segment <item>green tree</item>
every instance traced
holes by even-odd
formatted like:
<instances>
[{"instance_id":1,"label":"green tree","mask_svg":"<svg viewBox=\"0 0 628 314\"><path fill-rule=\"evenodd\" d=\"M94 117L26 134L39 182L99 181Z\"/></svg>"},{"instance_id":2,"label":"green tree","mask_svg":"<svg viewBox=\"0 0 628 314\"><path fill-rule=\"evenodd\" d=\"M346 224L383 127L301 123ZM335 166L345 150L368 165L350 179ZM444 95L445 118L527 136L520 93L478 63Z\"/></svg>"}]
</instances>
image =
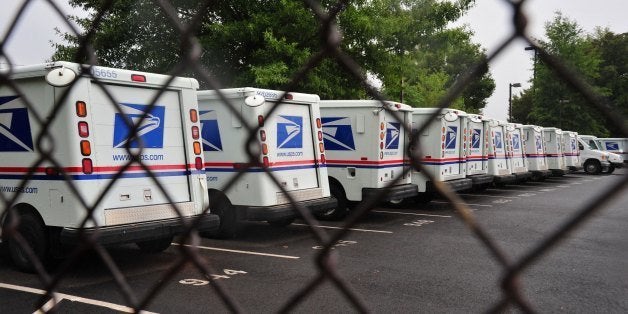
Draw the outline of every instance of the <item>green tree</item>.
<instances>
[{"instance_id":1,"label":"green tree","mask_svg":"<svg viewBox=\"0 0 628 314\"><path fill-rule=\"evenodd\" d=\"M437 100L462 72L475 62L486 57L480 47L471 43L469 32L463 29L447 29L447 25L464 14L473 5L473 0L444 1L436 0L360 0L348 4L337 17L336 22L343 35L341 49L363 66L362 74L377 78L382 84L382 91L392 99L398 100L403 77L407 103L417 106L433 106ZM268 88L281 88L321 47L320 24L314 13L299 0L282 0L234 1L214 1L203 15L199 26L195 33L203 49L201 62L214 77L225 86L254 86ZM178 33L161 9L150 0L123 0L115 2L106 12L92 42L99 64L164 73L170 70L181 60L183 50ZM308 77L297 85L299 91L317 93L323 98L367 98L362 82L349 74L332 56L308 72ZM487 74L464 91L463 97L454 105L476 111L480 109L494 89L492 78ZM55 60L75 60L78 42L77 37L72 34L62 34L64 42L56 45ZM89 28L104 0L72 0L71 4L93 13L87 18L74 18L85 30ZM194 1L172 0L171 3L184 24L189 23L199 10ZM335 1L321 1L324 7L331 8Z\"/></svg>"}]
</instances>

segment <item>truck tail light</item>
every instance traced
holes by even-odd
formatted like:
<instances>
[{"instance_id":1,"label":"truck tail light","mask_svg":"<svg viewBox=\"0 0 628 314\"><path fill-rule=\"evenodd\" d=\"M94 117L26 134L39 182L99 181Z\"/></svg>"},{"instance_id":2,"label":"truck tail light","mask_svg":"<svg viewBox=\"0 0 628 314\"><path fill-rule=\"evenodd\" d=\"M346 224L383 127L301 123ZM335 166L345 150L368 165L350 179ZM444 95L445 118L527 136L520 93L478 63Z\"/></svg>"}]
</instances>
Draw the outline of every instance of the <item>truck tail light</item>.
<instances>
[{"instance_id":1,"label":"truck tail light","mask_svg":"<svg viewBox=\"0 0 628 314\"><path fill-rule=\"evenodd\" d=\"M88 158L84 158L83 160L82 158L82 170L84 174L89 174L93 173L93 165L92 160Z\"/></svg>"},{"instance_id":2,"label":"truck tail light","mask_svg":"<svg viewBox=\"0 0 628 314\"><path fill-rule=\"evenodd\" d=\"M319 143L319 150L322 154L324 151L324 144L320 142Z\"/></svg>"},{"instance_id":3,"label":"truck tail light","mask_svg":"<svg viewBox=\"0 0 628 314\"><path fill-rule=\"evenodd\" d=\"M203 165L202 158L200 157L196 157L195 160L195 167L197 170L201 170L203 169Z\"/></svg>"},{"instance_id":4,"label":"truck tail light","mask_svg":"<svg viewBox=\"0 0 628 314\"><path fill-rule=\"evenodd\" d=\"M82 140L80 143L81 153L83 156L87 156L91 155L91 147L90 142L86 140Z\"/></svg>"},{"instance_id":5,"label":"truck tail light","mask_svg":"<svg viewBox=\"0 0 628 314\"><path fill-rule=\"evenodd\" d=\"M194 123L198 122L198 115L197 110L193 109L190 109L189 113L190 117L190 121Z\"/></svg>"},{"instance_id":6,"label":"truck tail light","mask_svg":"<svg viewBox=\"0 0 628 314\"><path fill-rule=\"evenodd\" d=\"M266 156L264 156L263 159L263 165L266 169L267 168L270 166L269 158Z\"/></svg>"},{"instance_id":7,"label":"truck tail light","mask_svg":"<svg viewBox=\"0 0 628 314\"><path fill-rule=\"evenodd\" d=\"M284 99L289 100L293 100L293 95L288 93L287 92L284 96Z\"/></svg>"},{"instance_id":8,"label":"truck tail light","mask_svg":"<svg viewBox=\"0 0 628 314\"><path fill-rule=\"evenodd\" d=\"M265 155L269 154L268 153L268 147L266 143L263 143L262 146L262 153Z\"/></svg>"},{"instance_id":9,"label":"truck tail light","mask_svg":"<svg viewBox=\"0 0 628 314\"><path fill-rule=\"evenodd\" d=\"M316 124L317 128L321 129L320 128L322 127L321 120L322 119L318 118L316 120Z\"/></svg>"},{"instance_id":10,"label":"truck tail light","mask_svg":"<svg viewBox=\"0 0 628 314\"><path fill-rule=\"evenodd\" d=\"M136 74L132 74L131 76L131 80L135 82L146 82L146 77L144 75Z\"/></svg>"},{"instance_id":11,"label":"truck tail light","mask_svg":"<svg viewBox=\"0 0 628 314\"><path fill-rule=\"evenodd\" d=\"M321 141L323 140L323 136L321 131L318 131L318 140Z\"/></svg>"},{"instance_id":12,"label":"truck tail light","mask_svg":"<svg viewBox=\"0 0 628 314\"><path fill-rule=\"evenodd\" d=\"M262 141L266 141L266 134L264 130L260 130L260 140Z\"/></svg>"},{"instance_id":13,"label":"truck tail light","mask_svg":"<svg viewBox=\"0 0 628 314\"><path fill-rule=\"evenodd\" d=\"M325 164L326 162L326 158L324 154L321 154L320 157L320 162L321 164Z\"/></svg>"},{"instance_id":14,"label":"truck tail light","mask_svg":"<svg viewBox=\"0 0 628 314\"><path fill-rule=\"evenodd\" d=\"M200 155L201 153L201 147L200 142L196 141L193 144L193 148L194 152L196 155Z\"/></svg>"},{"instance_id":15,"label":"truck tail light","mask_svg":"<svg viewBox=\"0 0 628 314\"><path fill-rule=\"evenodd\" d=\"M77 101L76 104L76 113L78 117L85 117L87 116L87 112L86 103L83 101Z\"/></svg>"},{"instance_id":16,"label":"truck tail light","mask_svg":"<svg viewBox=\"0 0 628 314\"><path fill-rule=\"evenodd\" d=\"M78 132L80 137L83 138L87 138L89 135L89 130L87 122L82 121L78 123Z\"/></svg>"},{"instance_id":17,"label":"truck tail light","mask_svg":"<svg viewBox=\"0 0 628 314\"><path fill-rule=\"evenodd\" d=\"M198 140L200 136L199 132L199 128L196 126L192 126L191 131L192 131L192 135L193 139Z\"/></svg>"},{"instance_id":18,"label":"truck tail light","mask_svg":"<svg viewBox=\"0 0 628 314\"><path fill-rule=\"evenodd\" d=\"M258 125L259 127L263 127L264 125L264 117L262 115L258 115Z\"/></svg>"}]
</instances>

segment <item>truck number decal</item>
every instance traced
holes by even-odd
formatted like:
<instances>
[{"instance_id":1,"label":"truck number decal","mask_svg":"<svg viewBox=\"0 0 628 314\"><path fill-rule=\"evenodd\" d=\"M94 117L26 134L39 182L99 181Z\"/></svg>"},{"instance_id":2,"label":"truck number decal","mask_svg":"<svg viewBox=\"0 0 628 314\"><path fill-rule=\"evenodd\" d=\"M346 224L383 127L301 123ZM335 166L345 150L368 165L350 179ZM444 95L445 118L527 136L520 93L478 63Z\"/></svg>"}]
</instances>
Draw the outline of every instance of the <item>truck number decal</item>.
<instances>
[{"instance_id":1,"label":"truck number decal","mask_svg":"<svg viewBox=\"0 0 628 314\"><path fill-rule=\"evenodd\" d=\"M116 72L110 69L103 69L96 67L92 67L92 68L91 72L94 77L107 78L117 78L118 76Z\"/></svg>"}]
</instances>

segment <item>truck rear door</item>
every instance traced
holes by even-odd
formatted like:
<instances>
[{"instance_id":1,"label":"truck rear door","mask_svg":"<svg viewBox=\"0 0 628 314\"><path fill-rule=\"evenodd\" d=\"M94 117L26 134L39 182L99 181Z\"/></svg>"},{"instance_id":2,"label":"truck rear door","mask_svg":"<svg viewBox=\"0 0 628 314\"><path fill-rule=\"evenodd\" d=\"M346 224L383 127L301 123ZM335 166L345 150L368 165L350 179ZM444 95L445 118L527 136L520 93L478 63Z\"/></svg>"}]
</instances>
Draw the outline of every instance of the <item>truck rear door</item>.
<instances>
[{"instance_id":1,"label":"truck rear door","mask_svg":"<svg viewBox=\"0 0 628 314\"><path fill-rule=\"evenodd\" d=\"M447 112L442 120L442 130L443 134L441 137L441 144L444 172L445 175L457 175L463 172L461 168L465 165L461 162L462 131L460 125L462 119L452 112Z\"/></svg>"},{"instance_id":2,"label":"truck rear door","mask_svg":"<svg viewBox=\"0 0 628 314\"><path fill-rule=\"evenodd\" d=\"M146 168L135 162L125 170L104 199L104 208L112 208L156 205L169 203L168 199L158 186L157 181L168 194L174 203L191 201L188 168L189 161L186 152L186 143L184 138L180 96L177 90L165 90L156 101L154 108L149 106L159 90L131 85L127 86L106 84L105 87L118 103L121 113L113 106L110 100L99 86L92 84L90 91L91 104L87 104L92 111L95 138L94 149L95 157L94 172L104 179L109 179L133 158L139 159ZM134 126L139 124L136 137L131 133L132 128L126 121ZM106 180L100 184L103 189L110 183ZM153 180L149 172L155 177Z\"/></svg>"}]
</instances>

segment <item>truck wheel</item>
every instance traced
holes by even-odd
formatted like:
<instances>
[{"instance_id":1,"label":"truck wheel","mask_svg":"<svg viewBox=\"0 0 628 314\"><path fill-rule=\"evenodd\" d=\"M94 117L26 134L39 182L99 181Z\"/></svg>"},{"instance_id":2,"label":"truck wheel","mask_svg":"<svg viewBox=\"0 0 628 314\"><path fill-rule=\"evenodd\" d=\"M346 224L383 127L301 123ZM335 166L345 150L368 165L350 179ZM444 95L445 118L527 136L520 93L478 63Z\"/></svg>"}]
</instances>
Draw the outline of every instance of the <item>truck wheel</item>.
<instances>
[{"instance_id":1,"label":"truck wheel","mask_svg":"<svg viewBox=\"0 0 628 314\"><path fill-rule=\"evenodd\" d=\"M434 198L435 193L431 192L420 192L418 195L413 198L413 200L417 203L423 204L428 203Z\"/></svg>"},{"instance_id":2,"label":"truck wheel","mask_svg":"<svg viewBox=\"0 0 628 314\"><path fill-rule=\"evenodd\" d=\"M317 213L315 216L320 220L340 220L347 216L348 212L348 201L342 188L335 184L330 184L330 192L331 196L337 200L337 205L335 208L322 212Z\"/></svg>"},{"instance_id":3,"label":"truck wheel","mask_svg":"<svg viewBox=\"0 0 628 314\"><path fill-rule=\"evenodd\" d=\"M236 236L238 224L235 209L225 195L219 192L210 191L210 200L209 204L210 212L219 216L220 222L218 230L207 234L210 237L224 239L230 239Z\"/></svg>"},{"instance_id":4,"label":"truck wheel","mask_svg":"<svg viewBox=\"0 0 628 314\"><path fill-rule=\"evenodd\" d=\"M284 218L276 220L268 221L269 224L274 227L284 227L292 224L295 220L294 216L289 218Z\"/></svg>"},{"instance_id":5,"label":"truck wheel","mask_svg":"<svg viewBox=\"0 0 628 314\"><path fill-rule=\"evenodd\" d=\"M584 167L585 172L591 174L599 174L601 171L601 164L596 160L590 160L585 162Z\"/></svg>"},{"instance_id":6,"label":"truck wheel","mask_svg":"<svg viewBox=\"0 0 628 314\"><path fill-rule=\"evenodd\" d=\"M171 245L173 238L171 235L170 237L151 240L146 241L136 242L136 244L141 251L148 253L158 253L162 252L167 249Z\"/></svg>"},{"instance_id":7,"label":"truck wheel","mask_svg":"<svg viewBox=\"0 0 628 314\"><path fill-rule=\"evenodd\" d=\"M608 174L612 174L616 168L614 167L616 166L611 165L610 166L607 172L604 173Z\"/></svg>"},{"instance_id":8,"label":"truck wheel","mask_svg":"<svg viewBox=\"0 0 628 314\"><path fill-rule=\"evenodd\" d=\"M403 208L407 206L408 204L407 200L405 199L392 199L394 200L389 200L387 203L388 206L392 208Z\"/></svg>"},{"instance_id":9,"label":"truck wheel","mask_svg":"<svg viewBox=\"0 0 628 314\"><path fill-rule=\"evenodd\" d=\"M46 237L46 230L40 218L29 212L20 213L17 230L22 237L41 263L45 264L48 253L48 243ZM26 252L26 251L14 237L7 238L7 245L10 257L17 268L22 271L32 273L36 272L35 264L31 261Z\"/></svg>"}]
</instances>

